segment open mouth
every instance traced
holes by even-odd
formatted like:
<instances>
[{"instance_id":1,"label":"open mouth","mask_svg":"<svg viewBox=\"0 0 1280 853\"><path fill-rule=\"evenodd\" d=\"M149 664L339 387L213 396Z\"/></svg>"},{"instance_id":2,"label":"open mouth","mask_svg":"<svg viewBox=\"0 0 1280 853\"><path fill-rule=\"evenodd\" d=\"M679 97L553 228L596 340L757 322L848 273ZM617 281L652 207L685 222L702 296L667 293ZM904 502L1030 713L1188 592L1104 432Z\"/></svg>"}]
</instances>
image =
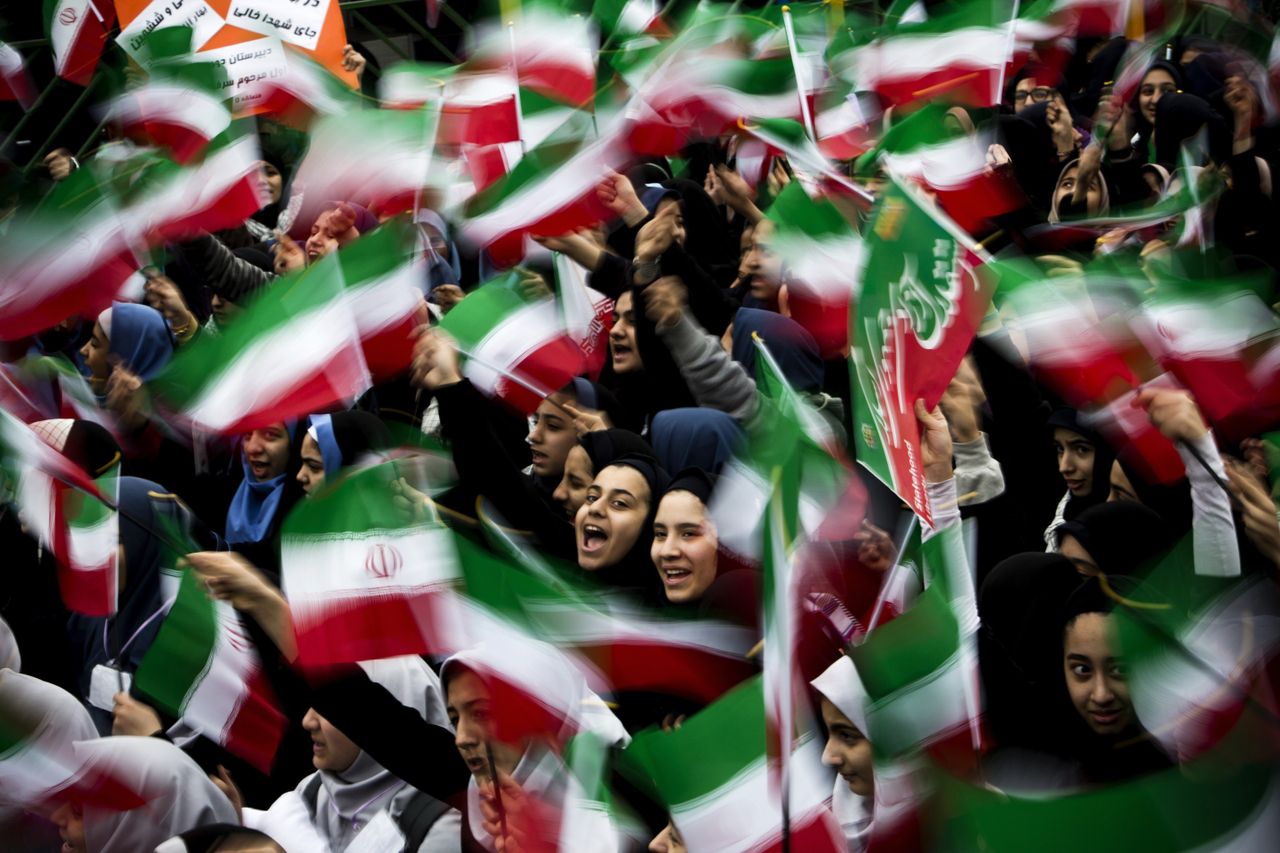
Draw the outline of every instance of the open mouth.
<instances>
[{"instance_id":1,"label":"open mouth","mask_svg":"<svg viewBox=\"0 0 1280 853\"><path fill-rule=\"evenodd\" d=\"M593 553L598 551L603 548L608 539L608 534L603 529L591 524L588 524L583 526L582 539L582 550L587 553Z\"/></svg>"},{"instance_id":2,"label":"open mouth","mask_svg":"<svg viewBox=\"0 0 1280 853\"><path fill-rule=\"evenodd\" d=\"M469 758L466 762L469 769L473 774L482 774L487 773L487 761L482 758Z\"/></svg>"},{"instance_id":3,"label":"open mouth","mask_svg":"<svg viewBox=\"0 0 1280 853\"><path fill-rule=\"evenodd\" d=\"M682 585L692 577L692 573L690 570L681 568L663 568L662 573L663 581L666 586L671 587Z\"/></svg>"},{"instance_id":4,"label":"open mouth","mask_svg":"<svg viewBox=\"0 0 1280 853\"><path fill-rule=\"evenodd\" d=\"M619 344L615 343L611 345L612 354L614 358L622 358L629 357L632 353L631 347L625 344Z\"/></svg>"},{"instance_id":5,"label":"open mouth","mask_svg":"<svg viewBox=\"0 0 1280 853\"><path fill-rule=\"evenodd\" d=\"M1104 727L1114 725L1121 719L1121 712L1118 710L1103 712L1091 711L1090 714L1096 725Z\"/></svg>"},{"instance_id":6,"label":"open mouth","mask_svg":"<svg viewBox=\"0 0 1280 853\"><path fill-rule=\"evenodd\" d=\"M536 466L544 463L548 460L548 455L542 452L535 450L531 450L530 456L532 464Z\"/></svg>"},{"instance_id":7,"label":"open mouth","mask_svg":"<svg viewBox=\"0 0 1280 853\"><path fill-rule=\"evenodd\" d=\"M250 461L249 465L252 473L256 479L264 479L269 471L268 465L263 462L258 462Z\"/></svg>"},{"instance_id":8,"label":"open mouth","mask_svg":"<svg viewBox=\"0 0 1280 853\"><path fill-rule=\"evenodd\" d=\"M1084 481L1080 479L1066 479L1065 482L1068 489L1073 492L1077 491L1084 486Z\"/></svg>"}]
</instances>

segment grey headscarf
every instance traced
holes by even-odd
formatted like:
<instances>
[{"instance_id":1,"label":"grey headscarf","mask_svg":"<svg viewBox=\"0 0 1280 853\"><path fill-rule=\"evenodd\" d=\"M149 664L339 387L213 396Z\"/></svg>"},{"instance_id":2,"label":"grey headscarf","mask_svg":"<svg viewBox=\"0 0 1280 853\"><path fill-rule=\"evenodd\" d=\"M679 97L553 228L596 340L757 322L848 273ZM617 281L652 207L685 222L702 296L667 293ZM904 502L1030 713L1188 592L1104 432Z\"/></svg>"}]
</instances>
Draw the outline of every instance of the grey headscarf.
<instances>
[{"instance_id":1,"label":"grey headscarf","mask_svg":"<svg viewBox=\"0 0 1280 853\"><path fill-rule=\"evenodd\" d=\"M17 672L21 672L21 656L18 644L12 630L4 620L0 618L0 669L7 669Z\"/></svg>"},{"instance_id":2,"label":"grey headscarf","mask_svg":"<svg viewBox=\"0 0 1280 853\"><path fill-rule=\"evenodd\" d=\"M98 774L106 774L141 796L146 804L128 811L111 811L86 804L83 817L87 847L94 853L140 853L150 851L173 836L202 825L214 823L240 823L232 804L193 760L172 743L151 737L113 736L75 744L75 751L85 770Z\"/></svg>"},{"instance_id":3,"label":"grey headscarf","mask_svg":"<svg viewBox=\"0 0 1280 853\"><path fill-rule=\"evenodd\" d=\"M97 738L97 731L87 711L76 697L59 687L34 677L3 669L0 673L0 722L4 729L17 735L17 743L0 754L0 802L39 811L52 794L67 787L76 778L79 765L73 745L77 741Z\"/></svg>"},{"instance_id":4,"label":"grey headscarf","mask_svg":"<svg viewBox=\"0 0 1280 853\"><path fill-rule=\"evenodd\" d=\"M296 790L301 794L317 774L321 782L313 824L334 850L344 850L360 829L385 808L395 820L418 792L375 761L362 749L349 768L340 772L322 770L303 779ZM416 710L426 721L449 728L439 677L418 657L407 656L359 663L370 678L384 687L401 703Z\"/></svg>"}]
</instances>

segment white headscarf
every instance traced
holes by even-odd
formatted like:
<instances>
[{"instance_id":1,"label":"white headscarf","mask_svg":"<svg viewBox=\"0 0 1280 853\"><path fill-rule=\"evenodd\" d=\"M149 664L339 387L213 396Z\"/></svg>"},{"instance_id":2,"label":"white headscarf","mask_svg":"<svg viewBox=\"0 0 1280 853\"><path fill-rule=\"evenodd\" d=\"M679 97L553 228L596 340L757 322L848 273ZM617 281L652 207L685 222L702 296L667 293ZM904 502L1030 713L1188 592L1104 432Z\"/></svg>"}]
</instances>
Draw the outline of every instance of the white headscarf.
<instances>
[{"instance_id":1,"label":"white headscarf","mask_svg":"<svg viewBox=\"0 0 1280 853\"><path fill-rule=\"evenodd\" d=\"M79 765L73 745L76 741L96 738L98 733L87 711L78 699L60 687L30 676L5 669L0 671L0 715L5 729L21 738L0 755L0 802L37 810L46 803L50 795L68 786L77 777Z\"/></svg>"},{"instance_id":2,"label":"white headscarf","mask_svg":"<svg viewBox=\"0 0 1280 853\"><path fill-rule=\"evenodd\" d=\"M76 754L86 772L108 776L144 798L146 804L128 811L112 811L90 805L84 807L84 829L88 848L96 853L141 853L151 851L174 835L211 823L239 823L233 805L193 760L172 743L152 737L114 736L75 743Z\"/></svg>"},{"instance_id":3,"label":"white headscarf","mask_svg":"<svg viewBox=\"0 0 1280 853\"><path fill-rule=\"evenodd\" d=\"M317 797L313 825L335 851L344 849L363 827L385 808L395 820L418 791L383 767L361 749L350 767L340 772L322 770L303 779L296 790L299 796L318 774L321 784ZM383 686L401 703L416 710L426 721L449 728L439 677L417 656L407 656L359 663L373 681Z\"/></svg>"},{"instance_id":4,"label":"white headscarf","mask_svg":"<svg viewBox=\"0 0 1280 853\"><path fill-rule=\"evenodd\" d=\"M847 655L842 655L822 673L810 683L866 736L867 732L866 706L867 694L852 660ZM853 793L844 779L837 775L833 784L832 809L840 824L851 851L864 850L871 835L873 813L873 803L870 798Z\"/></svg>"},{"instance_id":5,"label":"white headscarf","mask_svg":"<svg viewBox=\"0 0 1280 853\"><path fill-rule=\"evenodd\" d=\"M527 793L562 812L562 831L572 838L592 838L593 850L604 853L619 849L618 833L606 814L586 806L588 798L573 774L556 753L545 744L536 743L523 753L512 773L512 778ZM526 678L536 678L542 691L563 699L556 704L571 710L565 724L567 730L592 732L605 746L626 745L631 737L604 701L589 687L583 674L550 647L532 640L525 640L519 660L524 664L537 663L538 673L521 673ZM480 674L512 677L513 656L500 652L500 646L483 643L453 655L442 664L441 673L446 682L461 668ZM495 840L484 828L478 783L473 775L468 784L467 821L471 836L487 850L496 850Z\"/></svg>"}]
</instances>

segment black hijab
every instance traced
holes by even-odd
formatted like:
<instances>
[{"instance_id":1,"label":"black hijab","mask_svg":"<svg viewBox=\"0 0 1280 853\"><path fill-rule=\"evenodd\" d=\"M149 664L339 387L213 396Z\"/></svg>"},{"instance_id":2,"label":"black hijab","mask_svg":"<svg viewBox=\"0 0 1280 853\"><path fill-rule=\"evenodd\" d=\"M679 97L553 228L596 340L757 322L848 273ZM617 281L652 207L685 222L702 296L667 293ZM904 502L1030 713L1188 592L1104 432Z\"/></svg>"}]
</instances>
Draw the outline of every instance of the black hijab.
<instances>
[{"instance_id":1,"label":"black hijab","mask_svg":"<svg viewBox=\"0 0 1280 853\"><path fill-rule=\"evenodd\" d=\"M1134 576L1139 574L1150 561L1173 544L1174 532L1153 509L1131 501L1104 502L1090 507L1071 520L1066 522L1056 530L1059 544L1065 535L1072 535L1090 555L1101 572L1109 576L1120 575Z\"/></svg>"},{"instance_id":2,"label":"black hijab","mask_svg":"<svg viewBox=\"0 0 1280 853\"><path fill-rule=\"evenodd\" d=\"M1192 507L1189 481L1185 478L1173 484L1153 484L1144 479L1134 467L1120 460L1120 465L1133 489L1135 495L1141 504L1155 511L1171 531L1184 531L1189 529L1192 521Z\"/></svg>"},{"instance_id":3,"label":"black hijab","mask_svg":"<svg viewBox=\"0 0 1280 853\"><path fill-rule=\"evenodd\" d=\"M1224 163L1231 154L1231 131L1223 117L1201 98L1187 93L1172 93L1162 97L1156 106L1155 161L1172 170L1179 166L1181 148L1184 144L1195 139L1203 129L1206 133L1208 150L1205 154L1215 163ZM1194 165L1203 165L1202 161Z\"/></svg>"},{"instance_id":4,"label":"black hijab","mask_svg":"<svg viewBox=\"0 0 1280 853\"><path fill-rule=\"evenodd\" d=\"M1092 472L1092 487L1089 495L1082 497L1071 495L1064 512L1064 517L1068 522L1090 507L1106 502L1110 491L1110 474L1116 453L1100 434L1081 423L1076 410L1067 408L1057 409L1049 418L1047 424L1051 435L1054 428L1060 427L1076 433L1088 440L1094 446L1094 462Z\"/></svg>"},{"instance_id":5,"label":"black hijab","mask_svg":"<svg viewBox=\"0 0 1280 853\"><path fill-rule=\"evenodd\" d=\"M623 456L636 456L657 459L654 451L648 442L630 430L615 428L590 432L580 437L579 442L592 462L593 475Z\"/></svg>"},{"instance_id":6,"label":"black hijab","mask_svg":"<svg viewBox=\"0 0 1280 853\"><path fill-rule=\"evenodd\" d=\"M653 457L636 453L623 453L596 471L597 476L604 467L623 466L635 469L645 480L650 490L650 499L647 513L633 546L617 563L587 573L598 583L606 587L626 590L648 601L656 602L661 594L656 585L656 577L650 553L653 536L653 524L660 498L666 491L669 481L669 476Z\"/></svg>"}]
</instances>

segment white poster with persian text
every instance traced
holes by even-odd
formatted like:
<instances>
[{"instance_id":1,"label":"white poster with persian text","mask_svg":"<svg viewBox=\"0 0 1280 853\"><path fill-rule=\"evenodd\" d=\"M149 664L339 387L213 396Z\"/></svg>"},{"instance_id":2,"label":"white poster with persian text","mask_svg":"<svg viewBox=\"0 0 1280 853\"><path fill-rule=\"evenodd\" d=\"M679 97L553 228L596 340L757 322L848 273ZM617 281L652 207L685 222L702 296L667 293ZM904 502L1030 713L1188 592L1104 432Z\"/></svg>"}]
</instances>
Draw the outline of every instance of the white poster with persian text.
<instances>
[{"instance_id":1,"label":"white poster with persian text","mask_svg":"<svg viewBox=\"0 0 1280 853\"><path fill-rule=\"evenodd\" d=\"M192 50L197 50L212 38L223 26L225 22L221 15L204 0L154 0L120 32L117 41L130 57L142 64L141 48L149 34L158 29L184 25L192 28Z\"/></svg>"},{"instance_id":2,"label":"white poster with persian text","mask_svg":"<svg viewBox=\"0 0 1280 853\"><path fill-rule=\"evenodd\" d=\"M220 48L200 52L197 58L224 66L227 78L223 86L231 91L233 115L241 115L267 96L262 81L284 76L288 70L288 60L284 46L279 39L265 37Z\"/></svg>"},{"instance_id":3,"label":"white poster with persian text","mask_svg":"<svg viewBox=\"0 0 1280 853\"><path fill-rule=\"evenodd\" d=\"M310 50L316 48L331 0L232 0L226 19L234 26L276 37Z\"/></svg>"}]
</instances>

